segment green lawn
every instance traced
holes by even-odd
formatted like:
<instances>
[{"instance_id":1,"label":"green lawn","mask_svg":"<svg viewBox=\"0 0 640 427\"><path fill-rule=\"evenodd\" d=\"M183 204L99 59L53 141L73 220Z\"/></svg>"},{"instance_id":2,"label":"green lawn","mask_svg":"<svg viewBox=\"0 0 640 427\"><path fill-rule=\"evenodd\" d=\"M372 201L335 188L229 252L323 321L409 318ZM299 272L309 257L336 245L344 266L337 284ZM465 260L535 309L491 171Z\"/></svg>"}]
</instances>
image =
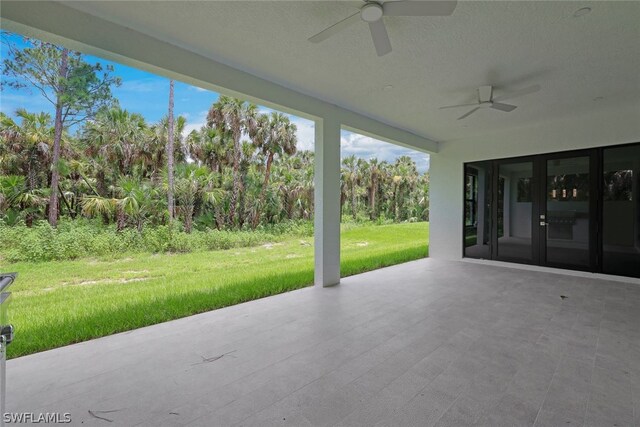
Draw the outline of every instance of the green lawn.
<instances>
[{"instance_id":1,"label":"green lawn","mask_svg":"<svg viewBox=\"0 0 640 427\"><path fill-rule=\"evenodd\" d=\"M4 264L0 271L18 271L20 276L12 288L13 300L10 306L10 317L16 329L16 340L8 349L9 357L15 357L165 321L307 286L313 282L313 239L292 238L277 243L247 248L183 254L134 254L115 259L86 259L70 261ZM428 223L410 223L379 226L350 227L342 232L342 275L346 276L427 256Z\"/></svg>"}]
</instances>

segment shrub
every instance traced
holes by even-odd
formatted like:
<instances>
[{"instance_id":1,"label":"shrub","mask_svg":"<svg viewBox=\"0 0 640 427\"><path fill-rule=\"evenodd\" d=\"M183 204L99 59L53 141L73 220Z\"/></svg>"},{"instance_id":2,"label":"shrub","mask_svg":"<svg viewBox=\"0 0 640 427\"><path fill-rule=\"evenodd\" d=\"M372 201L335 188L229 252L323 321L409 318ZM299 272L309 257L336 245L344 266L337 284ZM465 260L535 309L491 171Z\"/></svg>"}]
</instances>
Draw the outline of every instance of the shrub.
<instances>
[{"instance_id":1,"label":"shrub","mask_svg":"<svg viewBox=\"0 0 640 427\"><path fill-rule=\"evenodd\" d=\"M82 218L74 220L61 220L56 230L45 221L39 221L30 228L21 223L11 226L0 222L0 258L10 262L26 261L33 262L75 259L85 257L119 256L124 253L141 253L186 252L227 249L251 246L281 240L286 236L311 236L313 232L313 224L309 221L296 221L260 227L256 230L245 230L233 231L210 229L196 230L188 234L183 231L181 224L150 226L145 227L141 233L129 228L118 232L111 226L105 226L98 220Z\"/></svg>"}]
</instances>

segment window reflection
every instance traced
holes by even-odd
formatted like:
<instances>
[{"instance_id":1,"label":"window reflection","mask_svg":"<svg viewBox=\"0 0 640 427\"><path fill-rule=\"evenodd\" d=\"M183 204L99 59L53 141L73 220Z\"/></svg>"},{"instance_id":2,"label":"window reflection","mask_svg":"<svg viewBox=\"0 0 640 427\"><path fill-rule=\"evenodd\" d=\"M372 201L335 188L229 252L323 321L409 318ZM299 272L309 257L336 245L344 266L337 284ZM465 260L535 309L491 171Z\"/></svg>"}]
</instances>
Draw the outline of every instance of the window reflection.
<instances>
[{"instance_id":1,"label":"window reflection","mask_svg":"<svg viewBox=\"0 0 640 427\"><path fill-rule=\"evenodd\" d=\"M467 257L478 258L490 258L491 254L490 247L491 218L490 208L491 162L478 162L465 165L465 192L464 247L465 245L464 254Z\"/></svg>"},{"instance_id":2,"label":"window reflection","mask_svg":"<svg viewBox=\"0 0 640 427\"><path fill-rule=\"evenodd\" d=\"M640 277L640 205L638 201L640 197L640 145L604 149L603 175L603 271L607 273Z\"/></svg>"}]
</instances>

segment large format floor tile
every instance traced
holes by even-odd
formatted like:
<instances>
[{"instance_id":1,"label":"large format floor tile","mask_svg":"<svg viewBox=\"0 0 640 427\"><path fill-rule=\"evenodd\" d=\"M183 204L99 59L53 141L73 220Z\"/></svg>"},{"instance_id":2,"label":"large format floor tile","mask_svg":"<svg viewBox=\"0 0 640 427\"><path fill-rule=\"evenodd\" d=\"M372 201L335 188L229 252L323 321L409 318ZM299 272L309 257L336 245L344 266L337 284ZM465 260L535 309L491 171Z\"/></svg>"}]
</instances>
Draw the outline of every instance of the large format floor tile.
<instances>
[{"instance_id":1,"label":"large format floor tile","mask_svg":"<svg viewBox=\"0 0 640 427\"><path fill-rule=\"evenodd\" d=\"M345 278L340 286L324 289L308 288L174 321L9 361L7 409L12 412L70 412L74 425L307 426L459 426L640 425L640 285L494 266L426 259Z\"/></svg>"}]
</instances>

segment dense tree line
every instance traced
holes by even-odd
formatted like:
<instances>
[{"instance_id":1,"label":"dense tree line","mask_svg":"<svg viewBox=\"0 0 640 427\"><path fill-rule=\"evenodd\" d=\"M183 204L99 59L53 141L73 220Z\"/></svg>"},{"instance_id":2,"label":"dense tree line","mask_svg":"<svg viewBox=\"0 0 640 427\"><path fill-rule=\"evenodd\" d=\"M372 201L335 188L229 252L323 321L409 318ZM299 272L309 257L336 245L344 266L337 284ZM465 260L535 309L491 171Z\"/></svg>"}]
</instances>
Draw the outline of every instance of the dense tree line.
<instances>
[{"instance_id":1,"label":"dense tree line","mask_svg":"<svg viewBox=\"0 0 640 427\"><path fill-rule=\"evenodd\" d=\"M2 66L7 84L17 89L29 83L54 104L56 115L19 109L13 117L0 112L0 215L7 225L23 220L29 227L35 220L48 219L53 227L61 216L73 219L83 216L100 218L120 230L131 226L141 231L145 225L166 224L177 218L188 233L195 227L225 229L251 228L293 219L311 219L313 212L313 152L297 150L297 129L287 116L277 112L261 114L256 105L222 95L210 106L205 127L185 134L186 118L173 116L173 81L169 82L170 90L167 116L158 123L148 123L142 115L124 110L111 95L110 86L119 84L119 79L112 76L113 70L86 63L81 54L38 41L31 41L28 48L12 47ZM419 174L412 159L404 155L391 164L375 159L365 160L350 156L342 160L341 210L343 214L355 219L386 220L428 220L428 174Z\"/></svg>"}]
</instances>

